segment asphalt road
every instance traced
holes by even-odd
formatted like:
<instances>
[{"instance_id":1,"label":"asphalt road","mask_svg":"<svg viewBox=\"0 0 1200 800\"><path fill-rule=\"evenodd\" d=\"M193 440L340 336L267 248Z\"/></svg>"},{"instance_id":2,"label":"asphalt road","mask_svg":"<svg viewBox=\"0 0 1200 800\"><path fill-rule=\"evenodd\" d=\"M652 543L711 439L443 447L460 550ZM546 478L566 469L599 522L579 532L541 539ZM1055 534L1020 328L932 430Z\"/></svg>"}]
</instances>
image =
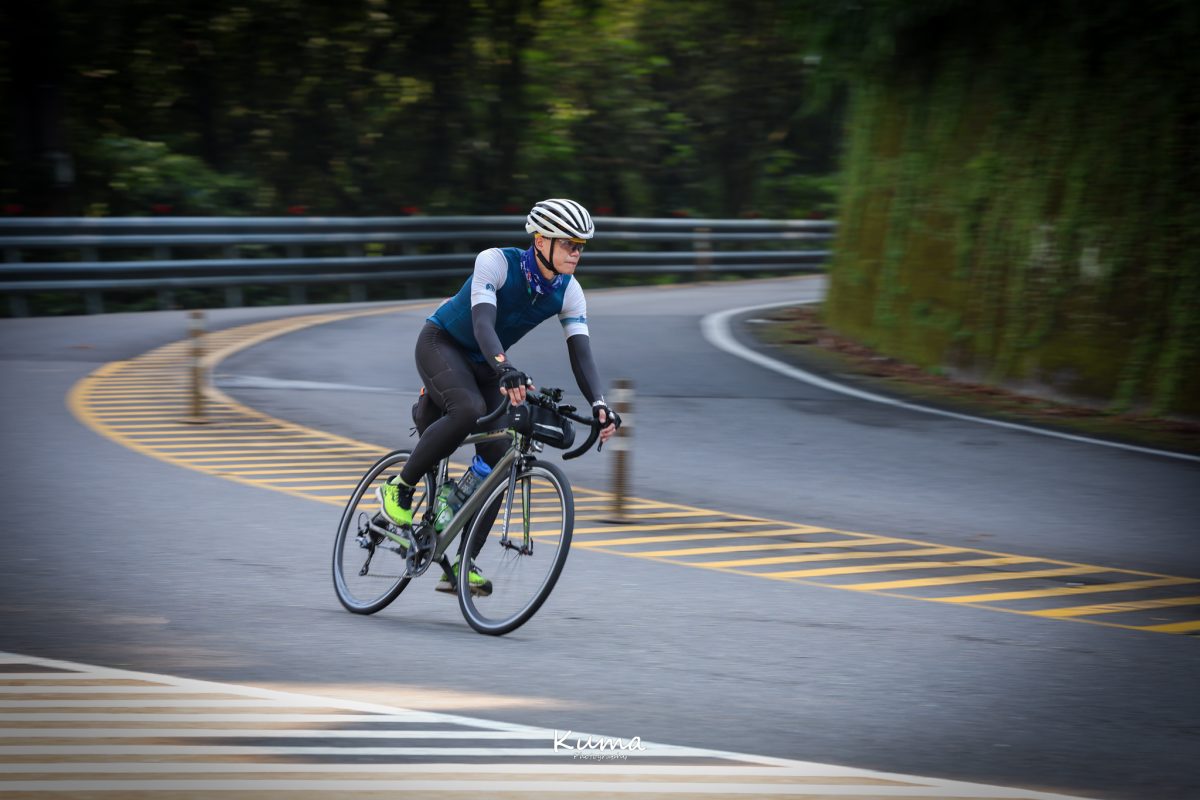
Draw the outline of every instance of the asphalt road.
<instances>
[{"instance_id":1,"label":"asphalt road","mask_svg":"<svg viewBox=\"0 0 1200 800\"><path fill-rule=\"evenodd\" d=\"M62 400L73 384L97 366L184 336L183 314L1 321L5 529L0 575L0 649L192 677L373 696L386 702L625 737L1115 798L1200 797L1196 637L1143 632L733 574L577 549L548 605L521 631L497 640L472 634L452 601L418 582L379 616L354 618L337 606L327 574L336 509L166 465L96 435L70 416ZM1200 550L1195 543L1200 471L1195 465L870 405L799 384L716 350L700 336L699 319L718 310L820 294L819 279L589 293L590 325L603 376L636 381L635 493L641 497L838 529L1125 569L1200 578ZM230 395L273 416L384 446L404 445L416 380L411 347L426 310L420 308L315 327L267 342L224 361L217 381ZM560 332L545 326L513 349L512 359L541 383L574 388ZM603 453L572 463L568 472L580 487L607 488L609 460ZM295 308L212 313L213 327L295 312Z\"/></svg>"}]
</instances>

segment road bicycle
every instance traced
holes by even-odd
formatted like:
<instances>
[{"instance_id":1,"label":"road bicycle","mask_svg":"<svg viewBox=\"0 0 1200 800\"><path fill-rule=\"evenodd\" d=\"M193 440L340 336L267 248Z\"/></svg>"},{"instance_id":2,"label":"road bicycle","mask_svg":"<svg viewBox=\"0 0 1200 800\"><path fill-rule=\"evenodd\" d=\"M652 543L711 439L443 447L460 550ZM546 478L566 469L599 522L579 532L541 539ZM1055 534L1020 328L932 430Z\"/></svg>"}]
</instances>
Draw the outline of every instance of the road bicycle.
<instances>
[{"instance_id":1,"label":"road bicycle","mask_svg":"<svg viewBox=\"0 0 1200 800\"><path fill-rule=\"evenodd\" d=\"M449 457L424 477L413 497L414 525L399 527L381 511L377 490L391 475L399 473L410 456L410 450L398 450L385 455L369 469L354 489L340 520L333 553L333 580L340 603L352 613L372 614L391 604L410 582L437 563L454 586L464 618L477 632L494 635L508 634L530 620L550 594L566 562L574 524L574 499L570 484L560 467L537 457L546 444L565 450L575 441L572 421L591 426L586 442L563 455L564 460L577 458L594 445L602 428L596 420L577 414L574 406L562 403L562 389L529 390L525 404L512 407L506 397L496 409L476 421L475 430L460 446L507 439L510 445L489 474L449 520L439 522L439 490L451 479ZM459 575L467 576L474 569L491 581L490 595L472 591L469 580L458 580L448 557L450 545L465 531Z\"/></svg>"}]
</instances>

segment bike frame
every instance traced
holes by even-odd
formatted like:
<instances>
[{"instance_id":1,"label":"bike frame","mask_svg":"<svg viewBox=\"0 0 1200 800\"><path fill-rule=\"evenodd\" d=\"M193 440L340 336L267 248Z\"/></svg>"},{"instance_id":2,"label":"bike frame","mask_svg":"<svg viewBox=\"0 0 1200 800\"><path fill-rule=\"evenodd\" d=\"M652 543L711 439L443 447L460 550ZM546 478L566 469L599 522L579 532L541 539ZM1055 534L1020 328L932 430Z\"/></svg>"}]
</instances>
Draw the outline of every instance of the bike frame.
<instances>
[{"instance_id":1,"label":"bike frame","mask_svg":"<svg viewBox=\"0 0 1200 800\"><path fill-rule=\"evenodd\" d=\"M485 501L498 486L511 480L515 484L518 462L522 454L522 436L511 429L471 435L465 439L462 446L471 445L507 438L511 440L510 446L486 478L452 518L443 531L437 534L437 539L432 558L435 562L443 558L445 552L469 522L482 507ZM439 462L434 487L440 486L449 478L449 458ZM504 522L506 530L513 496L509 494Z\"/></svg>"},{"instance_id":2,"label":"bike frame","mask_svg":"<svg viewBox=\"0 0 1200 800\"><path fill-rule=\"evenodd\" d=\"M384 472L406 462L412 451L398 450L386 455L374 464L357 484L339 522L333 562L335 589L344 608L356 614L372 614L389 605L411 581L437 562L455 586L464 617L477 632L500 635L520 627L537 611L548 596L566 561L574 519L569 480L553 463L537 461L545 442L566 449L573 435L540 421L530 411L514 412L501 421L510 404L507 397L487 415L475 420L475 431L458 445L506 444L491 472L438 533L433 526L437 489L449 479L450 457L441 459L422 477L424 509L418 526L397 526L369 501L361 507L364 497ZM494 524L488 502L495 502L500 546L518 556L533 556L535 491L534 480L548 480L562 498L561 543L552 549L549 571L524 604L511 613L476 608L474 586L457 579L446 555L450 545L471 526L482 526L481 514L487 512L489 526ZM603 431L597 420L579 415L574 406L560 403L562 392L558 389L528 392L526 402L590 428L585 442L561 456L566 461L588 453ZM380 549L401 556L405 563L401 574L388 570L378 576L392 581L378 595L368 588L365 595L349 582L368 575L373 558ZM490 526L481 540L471 546L478 552L493 532ZM524 531L510 537L514 511L518 514L517 527ZM478 554L469 552L463 557L471 564ZM478 594L491 597L491 591L481 589ZM509 552L501 560L509 567ZM519 494L519 509L513 507Z\"/></svg>"}]
</instances>

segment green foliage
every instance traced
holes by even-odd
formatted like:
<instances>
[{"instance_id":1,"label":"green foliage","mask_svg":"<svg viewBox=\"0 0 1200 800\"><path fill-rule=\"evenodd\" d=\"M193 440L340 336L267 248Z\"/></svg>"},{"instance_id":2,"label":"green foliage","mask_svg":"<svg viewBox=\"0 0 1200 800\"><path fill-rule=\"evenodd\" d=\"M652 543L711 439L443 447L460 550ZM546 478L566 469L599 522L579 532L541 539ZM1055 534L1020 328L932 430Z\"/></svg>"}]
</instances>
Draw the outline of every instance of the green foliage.
<instances>
[{"instance_id":1,"label":"green foliage","mask_svg":"<svg viewBox=\"0 0 1200 800\"><path fill-rule=\"evenodd\" d=\"M617 215L662 215L681 211L702 216L801 216L828 211L834 201L822 176L832 174L839 129L836 109L817 116L804 111L810 67L792 32L789 5L776 0L673 2L666 0L352 0L334 5L287 0L88 0L49 0L26 13L43 41L19 54L32 68L18 76L0 69L0 100L36 101L48 84L57 92L57 133L75 160L79 179L68 200L76 213L92 207L115 213L148 213L147 202L226 213L280 213L297 206L312 214L495 213L522 209L540 196L569 195ZM165 151L140 154L136 172L106 141L158 143ZM45 171L34 170L0 189L4 199L32 196ZM191 171L202 184L194 197L182 198L176 183ZM196 160L177 163L163 153Z\"/></svg>"},{"instance_id":2,"label":"green foliage","mask_svg":"<svg viewBox=\"0 0 1200 800\"><path fill-rule=\"evenodd\" d=\"M86 161L95 172L94 181L106 180L112 204L90 209L93 213L108 215L134 214L156 208L162 213L197 215L225 213L231 209L253 211L261 194L250 180L214 171L198 158L171 152L164 143L125 138L105 137L95 144Z\"/></svg>"},{"instance_id":3,"label":"green foliage","mask_svg":"<svg viewBox=\"0 0 1200 800\"><path fill-rule=\"evenodd\" d=\"M841 219L828 313L830 323L884 351L929 367L946 365L1003 382L1035 381L1072 393L1107 399L1119 410L1142 404L1158 412L1200 412L1200 217L1200 177L1195 143L1200 142L1200 50L1200 15L1189 2L1159 2L1135 8L1117 2L1088 4L1061 0L1020 12L999 3L878 4L852 12L862 17L855 32L832 26L822 34L831 51L831 69L854 77Z\"/></svg>"}]
</instances>

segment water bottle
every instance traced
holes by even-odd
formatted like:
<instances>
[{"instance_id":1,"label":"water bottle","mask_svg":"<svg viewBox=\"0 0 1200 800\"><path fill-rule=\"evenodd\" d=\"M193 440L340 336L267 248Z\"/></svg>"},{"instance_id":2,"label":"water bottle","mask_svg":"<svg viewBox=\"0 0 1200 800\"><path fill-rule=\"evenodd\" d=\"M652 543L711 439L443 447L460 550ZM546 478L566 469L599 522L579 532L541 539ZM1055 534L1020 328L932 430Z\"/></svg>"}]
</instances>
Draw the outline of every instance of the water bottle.
<instances>
[{"instance_id":1,"label":"water bottle","mask_svg":"<svg viewBox=\"0 0 1200 800\"><path fill-rule=\"evenodd\" d=\"M435 529L440 533L491 472L491 468L480 456L476 455L470 466L459 480L450 479L439 489L436 502L437 513L435 519Z\"/></svg>"},{"instance_id":2,"label":"water bottle","mask_svg":"<svg viewBox=\"0 0 1200 800\"><path fill-rule=\"evenodd\" d=\"M435 516L434 527L437 532L441 532L457 510L451 506L451 499L456 493L457 486L455 479L448 479L438 490L435 500Z\"/></svg>"},{"instance_id":3,"label":"water bottle","mask_svg":"<svg viewBox=\"0 0 1200 800\"><path fill-rule=\"evenodd\" d=\"M477 454L473 459L469 468L459 480L457 492L460 497L459 506L467 500L491 473L491 467Z\"/></svg>"}]
</instances>

